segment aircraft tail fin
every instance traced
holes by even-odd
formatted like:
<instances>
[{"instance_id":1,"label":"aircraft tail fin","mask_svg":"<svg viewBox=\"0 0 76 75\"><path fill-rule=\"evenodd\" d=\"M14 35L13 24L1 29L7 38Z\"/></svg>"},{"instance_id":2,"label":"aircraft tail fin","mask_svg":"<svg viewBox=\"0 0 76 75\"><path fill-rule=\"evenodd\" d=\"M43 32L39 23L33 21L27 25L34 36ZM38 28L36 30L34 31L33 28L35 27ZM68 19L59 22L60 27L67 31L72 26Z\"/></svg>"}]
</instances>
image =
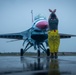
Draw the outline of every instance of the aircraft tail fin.
<instances>
[{"instance_id":1,"label":"aircraft tail fin","mask_svg":"<svg viewBox=\"0 0 76 75\"><path fill-rule=\"evenodd\" d=\"M32 21L33 23L33 10L31 10Z\"/></svg>"}]
</instances>

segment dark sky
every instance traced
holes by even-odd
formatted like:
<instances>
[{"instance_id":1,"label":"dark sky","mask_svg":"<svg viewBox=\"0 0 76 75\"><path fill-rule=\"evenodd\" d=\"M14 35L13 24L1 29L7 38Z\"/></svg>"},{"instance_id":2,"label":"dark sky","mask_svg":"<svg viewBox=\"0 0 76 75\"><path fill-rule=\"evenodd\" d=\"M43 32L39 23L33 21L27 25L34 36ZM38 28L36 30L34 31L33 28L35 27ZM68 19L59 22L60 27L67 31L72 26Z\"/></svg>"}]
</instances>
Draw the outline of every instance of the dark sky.
<instances>
[{"instance_id":1,"label":"dark sky","mask_svg":"<svg viewBox=\"0 0 76 75\"><path fill-rule=\"evenodd\" d=\"M15 33L23 31L28 29L32 26L31 15L31 10L33 10L34 14L34 18L37 14L41 14L44 15L47 19L48 21L48 17L50 13L48 10L49 8L53 10L56 9L57 9L57 13L56 11L57 16L59 19L59 32L62 33L72 34L76 34L76 0L0 0L0 34L11 33ZM22 45L23 41L19 41L10 43L5 43L10 40L8 39L0 39L0 52L19 52L21 47L22 49L23 47ZM76 38L72 38L70 39L61 39L60 47L59 50L60 52L65 51L75 51L76 53ZM28 51L33 51L31 50L35 51L32 49L31 49Z\"/></svg>"}]
</instances>

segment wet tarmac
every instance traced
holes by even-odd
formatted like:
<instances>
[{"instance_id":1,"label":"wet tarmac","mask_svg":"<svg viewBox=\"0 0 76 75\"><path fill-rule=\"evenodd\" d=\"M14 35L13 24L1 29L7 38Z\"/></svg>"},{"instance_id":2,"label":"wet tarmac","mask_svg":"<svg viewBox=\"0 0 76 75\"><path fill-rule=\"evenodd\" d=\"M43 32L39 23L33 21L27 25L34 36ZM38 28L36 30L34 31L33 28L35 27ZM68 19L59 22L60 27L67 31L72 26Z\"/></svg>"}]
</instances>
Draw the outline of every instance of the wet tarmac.
<instances>
[{"instance_id":1,"label":"wet tarmac","mask_svg":"<svg viewBox=\"0 0 76 75\"><path fill-rule=\"evenodd\" d=\"M51 59L48 57L42 57L38 58L35 56L28 57L26 56L22 57L18 56L0 56L0 75L40 75L38 74L44 75L42 74L47 75L76 75L76 56L59 56L58 59Z\"/></svg>"}]
</instances>

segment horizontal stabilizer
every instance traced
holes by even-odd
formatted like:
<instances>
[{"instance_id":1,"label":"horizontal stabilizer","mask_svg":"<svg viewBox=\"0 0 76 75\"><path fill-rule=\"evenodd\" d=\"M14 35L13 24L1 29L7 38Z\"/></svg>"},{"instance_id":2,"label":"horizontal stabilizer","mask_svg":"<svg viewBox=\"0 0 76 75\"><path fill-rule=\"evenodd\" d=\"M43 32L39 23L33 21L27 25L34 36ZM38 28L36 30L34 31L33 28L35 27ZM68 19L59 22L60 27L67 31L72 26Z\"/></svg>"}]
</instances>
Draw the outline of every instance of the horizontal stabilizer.
<instances>
[{"instance_id":1,"label":"horizontal stabilizer","mask_svg":"<svg viewBox=\"0 0 76 75\"><path fill-rule=\"evenodd\" d=\"M66 38L76 37L76 35L66 34L59 33L61 39Z\"/></svg>"}]
</instances>

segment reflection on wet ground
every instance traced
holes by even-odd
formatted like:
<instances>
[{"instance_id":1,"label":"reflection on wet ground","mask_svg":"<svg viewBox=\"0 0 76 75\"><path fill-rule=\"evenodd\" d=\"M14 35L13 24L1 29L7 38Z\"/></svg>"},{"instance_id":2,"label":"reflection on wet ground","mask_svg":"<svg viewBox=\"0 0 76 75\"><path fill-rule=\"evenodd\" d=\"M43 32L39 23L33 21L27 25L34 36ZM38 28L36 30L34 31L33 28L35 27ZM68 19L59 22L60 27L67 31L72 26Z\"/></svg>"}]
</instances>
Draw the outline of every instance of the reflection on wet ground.
<instances>
[{"instance_id":1,"label":"reflection on wet ground","mask_svg":"<svg viewBox=\"0 0 76 75\"><path fill-rule=\"evenodd\" d=\"M23 68L24 70L31 70L31 71L36 71L36 70L45 70L45 69L48 69L49 66L49 60L44 58L37 58L37 57L32 57L30 58L30 57L21 57L21 62L23 64ZM32 59L31 58L32 58Z\"/></svg>"},{"instance_id":2,"label":"reflection on wet ground","mask_svg":"<svg viewBox=\"0 0 76 75\"><path fill-rule=\"evenodd\" d=\"M44 58L46 57L42 58L40 58L32 57L32 60L35 59L34 62L28 60L30 58L27 58L21 57L21 60L23 64L23 69L26 70L33 71L33 74L36 75L40 74L49 75L62 75L63 74L70 75L72 73L69 71L60 71L59 66L59 59L51 59L48 57ZM27 64L26 62L27 61ZM30 62L32 63L29 63Z\"/></svg>"},{"instance_id":3,"label":"reflection on wet ground","mask_svg":"<svg viewBox=\"0 0 76 75\"><path fill-rule=\"evenodd\" d=\"M1 56L0 59L0 75L36 75L40 74L43 75L41 74L48 75L76 75L76 58L75 60L76 57L74 56L59 56L59 58L57 59L51 59L48 57L41 57L39 58L35 56L27 57L28 56L21 57L15 56L16 57L12 56L8 57L10 56L4 57L6 56Z\"/></svg>"}]
</instances>

